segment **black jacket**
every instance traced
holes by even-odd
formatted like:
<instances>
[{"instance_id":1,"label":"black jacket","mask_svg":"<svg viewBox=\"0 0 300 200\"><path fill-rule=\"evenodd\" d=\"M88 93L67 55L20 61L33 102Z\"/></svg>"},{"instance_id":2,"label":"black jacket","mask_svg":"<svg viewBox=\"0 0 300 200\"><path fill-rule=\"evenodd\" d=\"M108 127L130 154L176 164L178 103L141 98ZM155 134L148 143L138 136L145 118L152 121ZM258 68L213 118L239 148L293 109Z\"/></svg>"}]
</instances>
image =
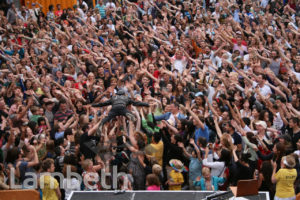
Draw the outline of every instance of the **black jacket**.
<instances>
[{"instance_id":1,"label":"black jacket","mask_svg":"<svg viewBox=\"0 0 300 200\"><path fill-rule=\"evenodd\" d=\"M112 105L112 108L118 108L123 107L123 108L129 105L140 106L141 106L149 107L149 104L144 102L133 101L132 99L127 96L123 95L115 95L117 96L113 96L110 100L104 101L106 102L96 104L92 104L93 107L101 107L105 106Z\"/></svg>"}]
</instances>

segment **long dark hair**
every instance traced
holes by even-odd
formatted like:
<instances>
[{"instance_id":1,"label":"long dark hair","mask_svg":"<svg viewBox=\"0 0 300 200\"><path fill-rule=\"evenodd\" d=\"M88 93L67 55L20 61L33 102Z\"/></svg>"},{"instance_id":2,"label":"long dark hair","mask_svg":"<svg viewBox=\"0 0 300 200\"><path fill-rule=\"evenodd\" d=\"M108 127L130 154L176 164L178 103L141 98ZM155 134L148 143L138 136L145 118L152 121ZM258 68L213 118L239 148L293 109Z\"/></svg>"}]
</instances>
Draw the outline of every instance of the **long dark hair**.
<instances>
[{"instance_id":1,"label":"long dark hair","mask_svg":"<svg viewBox=\"0 0 300 200\"><path fill-rule=\"evenodd\" d=\"M264 115L265 117L265 113L268 113L269 114L268 121L265 122L269 123L267 122L272 122L274 117L273 116L273 115L270 111L266 110L262 110L259 114L259 120L265 121L264 117L265 119Z\"/></svg>"},{"instance_id":2,"label":"long dark hair","mask_svg":"<svg viewBox=\"0 0 300 200\"><path fill-rule=\"evenodd\" d=\"M286 153L285 150L286 149L285 144L279 142L279 143L276 144L277 153L275 154L274 155L274 159L278 161L281 161L282 157L285 156Z\"/></svg>"},{"instance_id":3,"label":"long dark hair","mask_svg":"<svg viewBox=\"0 0 300 200\"><path fill-rule=\"evenodd\" d=\"M246 135L247 139L252 143L256 145L258 145L258 143L257 139L256 139L254 134L251 132L247 132Z\"/></svg>"},{"instance_id":4,"label":"long dark hair","mask_svg":"<svg viewBox=\"0 0 300 200\"><path fill-rule=\"evenodd\" d=\"M226 149L222 149L221 151L221 155L220 156L219 161L224 162L225 162L225 166L229 166L231 159L231 153L230 151Z\"/></svg>"},{"instance_id":5,"label":"long dark hair","mask_svg":"<svg viewBox=\"0 0 300 200\"><path fill-rule=\"evenodd\" d=\"M250 160L251 154L249 153L242 153L241 156L240 161L242 161L246 163L249 163L249 158Z\"/></svg>"},{"instance_id":6,"label":"long dark hair","mask_svg":"<svg viewBox=\"0 0 300 200\"><path fill-rule=\"evenodd\" d=\"M273 169L273 167L270 161L264 161L262 164L261 169L260 171L263 176L264 180L265 183L268 188L269 188L270 192L274 192L274 190L273 185L271 180Z\"/></svg>"},{"instance_id":7,"label":"long dark hair","mask_svg":"<svg viewBox=\"0 0 300 200\"><path fill-rule=\"evenodd\" d=\"M8 150L6 159L6 163L9 163L14 164L15 162L19 157L19 156L21 153L20 149L17 147L13 147L13 148Z\"/></svg>"}]
</instances>

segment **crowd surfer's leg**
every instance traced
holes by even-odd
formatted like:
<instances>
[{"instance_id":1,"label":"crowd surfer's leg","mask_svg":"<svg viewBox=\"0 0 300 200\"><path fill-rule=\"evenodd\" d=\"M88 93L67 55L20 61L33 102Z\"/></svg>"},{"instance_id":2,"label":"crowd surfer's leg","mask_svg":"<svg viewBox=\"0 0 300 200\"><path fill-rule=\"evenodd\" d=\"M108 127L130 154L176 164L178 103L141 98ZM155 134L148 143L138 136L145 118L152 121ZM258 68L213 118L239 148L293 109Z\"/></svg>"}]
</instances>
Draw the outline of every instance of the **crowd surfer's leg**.
<instances>
[{"instance_id":1,"label":"crowd surfer's leg","mask_svg":"<svg viewBox=\"0 0 300 200\"><path fill-rule=\"evenodd\" d=\"M136 119L135 115L131 112L127 110L126 111L125 116L131 121L135 122L136 120Z\"/></svg>"},{"instance_id":2,"label":"crowd surfer's leg","mask_svg":"<svg viewBox=\"0 0 300 200\"><path fill-rule=\"evenodd\" d=\"M103 119L99 125L98 129L97 130L97 136L101 136L102 129L104 124L105 124L117 116L118 116L118 113L113 112L109 112L108 116L107 116Z\"/></svg>"}]
</instances>

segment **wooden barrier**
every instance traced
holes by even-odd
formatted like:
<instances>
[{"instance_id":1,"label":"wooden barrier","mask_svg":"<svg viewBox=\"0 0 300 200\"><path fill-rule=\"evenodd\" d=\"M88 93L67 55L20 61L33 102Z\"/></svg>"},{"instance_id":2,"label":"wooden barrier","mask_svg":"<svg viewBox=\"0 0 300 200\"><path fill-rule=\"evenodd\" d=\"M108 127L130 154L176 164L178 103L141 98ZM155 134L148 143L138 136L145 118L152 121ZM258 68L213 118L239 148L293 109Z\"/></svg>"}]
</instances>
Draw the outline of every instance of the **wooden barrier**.
<instances>
[{"instance_id":1,"label":"wooden barrier","mask_svg":"<svg viewBox=\"0 0 300 200\"><path fill-rule=\"evenodd\" d=\"M38 191L34 190L27 190L23 189L25 190L0 190L0 199L3 200L40 200L40 193Z\"/></svg>"},{"instance_id":2,"label":"wooden barrier","mask_svg":"<svg viewBox=\"0 0 300 200\"><path fill-rule=\"evenodd\" d=\"M300 200L300 194L299 192L296 196L296 200Z\"/></svg>"}]
</instances>

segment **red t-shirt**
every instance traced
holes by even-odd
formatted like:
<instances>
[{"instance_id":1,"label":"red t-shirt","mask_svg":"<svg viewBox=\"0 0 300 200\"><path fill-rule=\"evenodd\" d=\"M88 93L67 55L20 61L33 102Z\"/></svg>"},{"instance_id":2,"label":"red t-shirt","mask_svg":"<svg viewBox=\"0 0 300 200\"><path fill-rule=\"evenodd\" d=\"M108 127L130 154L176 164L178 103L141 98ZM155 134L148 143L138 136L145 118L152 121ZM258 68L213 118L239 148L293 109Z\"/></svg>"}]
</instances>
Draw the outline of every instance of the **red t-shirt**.
<instances>
[{"instance_id":1,"label":"red t-shirt","mask_svg":"<svg viewBox=\"0 0 300 200\"><path fill-rule=\"evenodd\" d=\"M241 44L245 46L247 46L247 42L243 40L242 40ZM236 44L237 42L238 41L234 38L233 37L232 42Z\"/></svg>"},{"instance_id":2,"label":"red t-shirt","mask_svg":"<svg viewBox=\"0 0 300 200\"><path fill-rule=\"evenodd\" d=\"M11 40L11 42L16 43L19 45L22 45L22 39L21 38L17 38L17 41L14 39Z\"/></svg>"},{"instance_id":3,"label":"red t-shirt","mask_svg":"<svg viewBox=\"0 0 300 200\"><path fill-rule=\"evenodd\" d=\"M63 13L63 11L62 10L59 10L55 11L54 15L55 13L55 16L60 17Z\"/></svg>"},{"instance_id":4,"label":"red t-shirt","mask_svg":"<svg viewBox=\"0 0 300 200\"><path fill-rule=\"evenodd\" d=\"M155 78L159 78L160 73L157 69L156 71L154 71L153 75Z\"/></svg>"}]
</instances>

